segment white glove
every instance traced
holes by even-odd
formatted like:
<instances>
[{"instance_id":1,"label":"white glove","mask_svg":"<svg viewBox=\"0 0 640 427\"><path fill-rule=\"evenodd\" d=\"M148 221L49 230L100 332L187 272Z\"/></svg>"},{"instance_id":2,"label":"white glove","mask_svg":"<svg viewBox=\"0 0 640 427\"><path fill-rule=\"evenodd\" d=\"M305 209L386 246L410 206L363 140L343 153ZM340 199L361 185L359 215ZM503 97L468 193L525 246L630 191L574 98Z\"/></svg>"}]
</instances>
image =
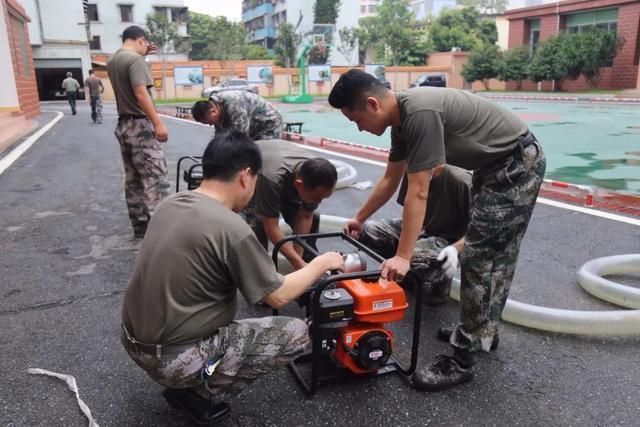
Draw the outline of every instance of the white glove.
<instances>
[{"instance_id":1,"label":"white glove","mask_svg":"<svg viewBox=\"0 0 640 427\"><path fill-rule=\"evenodd\" d=\"M445 274L449 279L454 276L459 266L458 251L453 244L444 248L439 254L437 258L438 261L442 261L445 260L442 266Z\"/></svg>"}]
</instances>

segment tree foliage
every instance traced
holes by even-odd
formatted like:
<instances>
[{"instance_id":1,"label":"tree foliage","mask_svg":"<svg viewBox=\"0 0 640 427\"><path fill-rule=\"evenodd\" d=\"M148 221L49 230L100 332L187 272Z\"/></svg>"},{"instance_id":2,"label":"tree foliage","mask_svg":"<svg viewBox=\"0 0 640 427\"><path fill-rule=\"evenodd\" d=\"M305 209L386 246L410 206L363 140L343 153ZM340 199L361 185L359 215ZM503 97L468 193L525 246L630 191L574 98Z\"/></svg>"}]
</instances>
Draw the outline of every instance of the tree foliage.
<instances>
[{"instance_id":1,"label":"tree foliage","mask_svg":"<svg viewBox=\"0 0 640 427\"><path fill-rule=\"evenodd\" d=\"M502 55L502 60L498 72L498 78L503 81L516 81L517 89L521 89L522 81L528 78L528 71L527 67L531 57L530 51L527 46L519 46L506 50Z\"/></svg>"},{"instance_id":2,"label":"tree foliage","mask_svg":"<svg viewBox=\"0 0 640 427\"><path fill-rule=\"evenodd\" d=\"M276 65L288 68L295 67L298 48L301 42L301 38L292 24L284 23L278 27L278 35L273 47L276 57Z\"/></svg>"},{"instance_id":3,"label":"tree foliage","mask_svg":"<svg viewBox=\"0 0 640 427\"><path fill-rule=\"evenodd\" d=\"M489 89L489 79L497 77L501 64L501 55L498 46L494 45L482 44L481 46L473 50L468 61L463 67L461 71L462 77L469 83L479 80L483 83L485 89Z\"/></svg>"},{"instance_id":4,"label":"tree foliage","mask_svg":"<svg viewBox=\"0 0 640 427\"><path fill-rule=\"evenodd\" d=\"M184 42L184 38L180 35L177 24L168 21L166 14L160 13L146 15L145 24L150 41L157 46L159 56L165 55L171 51L182 52L188 49L188 45Z\"/></svg>"},{"instance_id":5,"label":"tree foliage","mask_svg":"<svg viewBox=\"0 0 640 427\"><path fill-rule=\"evenodd\" d=\"M352 60L353 54L358 46L358 32L356 27L352 28L344 27L339 30L340 43L337 47L338 52L340 52L347 60L350 67L352 64Z\"/></svg>"},{"instance_id":6,"label":"tree foliage","mask_svg":"<svg viewBox=\"0 0 640 427\"><path fill-rule=\"evenodd\" d=\"M493 44L497 41L497 30L494 21L481 19L478 11L470 7L460 9L444 9L432 23L428 26L428 31L434 47L437 52L445 52L449 51L454 47L458 47L465 51L471 51L478 47L484 43Z\"/></svg>"},{"instance_id":7,"label":"tree foliage","mask_svg":"<svg viewBox=\"0 0 640 427\"><path fill-rule=\"evenodd\" d=\"M600 80L602 67L607 62L612 60L622 42L615 32L602 30L595 28L571 34L566 34L563 38L559 50L559 58L560 66L568 79L576 79L583 74L591 86L596 86Z\"/></svg>"},{"instance_id":8,"label":"tree foliage","mask_svg":"<svg viewBox=\"0 0 640 427\"><path fill-rule=\"evenodd\" d=\"M229 21L226 17L222 16L212 17L207 15L196 13L191 13L187 28L191 38L192 47L190 57L193 60L224 60L245 59L248 47L246 40L246 36L243 24Z\"/></svg>"},{"instance_id":9,"label":"tree foliage","mask_svg":"<svg viewBox=\"0 0 640 427\"><path fill-rule=\"evenodd\" d=\"M384 44L385 48L390 53L392 65L400 65L402 58L406 56L412 44L418 35L415 29L416 24L415 19L415 15L410 11L409 4L409 0L384 0L378 9L378 25L376 25L380 42Z\"/></svg>"},{"instance_id":10,"label":"tree foliage","mask_svg":"<svg viewBox=\"0 0 640 427\"><path fill-rule=\"evenodd\" d=\"M566 74L565 70L561 64L560 55L560 51L562 44L563 35L553 36L540 42L535 51L527 68L530 80L535 82L561 80L565 78Z\"/></svg>"},{"instance_id":11,"label":"tree foliage","mask_svg":"<svg viewBox=\"0 0 640 427\"><path fill-rule=\"evenodd\" d=\"M479 11L484 14L502 14L506 9L508 5L508 0L459 0L458 3L462 5L476 8Z\"/></svg>"},{"instance_id":12,"label":"tree foliage","mask_svg":"<svg viewBox=\"0 0 640 427\"><path fill-rule=\"evenodd\" d=\"M315 0L314 7L314 24L331 24L335 25L339 12L340 4L340 0ZM314 47L309 50L308 55L308 60L309 64L325 64L329 62L330 58L330 50L317 48Z\"/></svg>"}]
</instances>

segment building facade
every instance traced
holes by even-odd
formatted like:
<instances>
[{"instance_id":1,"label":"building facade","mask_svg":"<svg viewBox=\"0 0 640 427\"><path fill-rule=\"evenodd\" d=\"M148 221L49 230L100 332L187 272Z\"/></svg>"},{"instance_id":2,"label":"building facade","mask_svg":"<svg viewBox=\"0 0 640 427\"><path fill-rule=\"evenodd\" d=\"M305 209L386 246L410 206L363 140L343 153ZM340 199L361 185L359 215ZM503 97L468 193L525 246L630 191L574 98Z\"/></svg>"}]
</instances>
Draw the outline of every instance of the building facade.
<instances>
[{"instance_id":1,"label":"building facade","mask_svg":"<svg viewBox=\"0 0 640 427\"><path fill-rule=\"evenodd\" d=\"M20 0L31 20L28 27L33 53L38 92L41 100L63 99L60 84L68 71L82 84L92 66L92 54L112 54L122 45L121 36L123 29L132 24L144 26L146 15L153 12L166 13L168 21L177 22L180 33L187 37L186 24L188 11L183 0L141 0L122 2L118 0L93 0L88 3L87 16L89 23L89 32L87 32L83 2L79 0ZM185 60L187 55L171 53L167 56L171 60ZM159 59L156 55L151 55L148 60L155 61Z\"/></svg>"},{"instance_id":2,"label":"building facade","mask_svg":"<svg viewBox=\"0 0 640 427\"><path fill-rule=\"evenodd\" d=\"M112 0L92 0L88 5L88 13L91 34L90 49L92 54L113 54L122 44L121 37L122 31L129 25L139 25L144 27L146 16L153 13L159 13L165 15L168 21L175 23L181 36L188 38L187 30L188 10L183 0L138 0L132 1ZM187 56L183 53L169 52L168 60L186 60ZM157 57L150 57L150 60L155 61Z\"/></svg>"},{"instance_id":3,"label":"building facade","mask_svg":"<svg viewBox=\"0 0 640 427\"><path fill-rule=\"evenodd\" d=\"M313 27L314 16L313 9L313 1L305 0L243 0L242 7L242 17L246 33L250 42L261 45L267 49L272 49L278 34L278 27L284 23L288 23L297 28L298 32L305 33ZM354 63L357 52L353 54L353 58L346 58L336 49L340 44L339 29L346 27L350 28L358 25L358 3L354 1L346 1L341 4L335 26L336 30L333 36L333 45L330 52L331 64L340 66Z\"/></svg>"},{"instance_id":4,"label":"building facade","mask_svg":"<svg viewBox=\"0 0 640 427\"><path fill-rule=\"evenodd\" d=\"M438 15L444 8L455 9L457 6L457 0L412 0L410 3L410 7L413 12L418 20L424 20L430 17L434 17Z\"/></svg>"},{"instance_id":5,"label":"building facade","mask_svg":"<svg viewBox=\"0 0 640 427\"><path fill-rule=\"evenodd\" d=\"M0 63L0 153L10 148L19 138L29 133L36 125L35 121L28 120L39 115L40 110L28 30L29 17L22 5L16 0L0 0L0 58L4 59Z\"/></svg>"},{"instance_id":6,"label":"building facade","mask_svg":"<svg viewBox=\"0 0 640 427\"><path fill-rule=\"evenodd\" d=\"M509 22L509 47L526 45L533 49L538 42L564 31L577 32L594 27L615 32L623 39L624 43L611 63L605 64L598 87L606 89L635 89L639 81L638 66L640 51L640 1L634 0L567 0L560 2L507 11L505 15ZM574 81L568 80L563 83L563 90L577 90L588 89L589 85L582 76ZM528 81L522 88L533 89L535 85ZM545 81L544 88L550 88L551 83Z\"/></svg>"}]
</instances>

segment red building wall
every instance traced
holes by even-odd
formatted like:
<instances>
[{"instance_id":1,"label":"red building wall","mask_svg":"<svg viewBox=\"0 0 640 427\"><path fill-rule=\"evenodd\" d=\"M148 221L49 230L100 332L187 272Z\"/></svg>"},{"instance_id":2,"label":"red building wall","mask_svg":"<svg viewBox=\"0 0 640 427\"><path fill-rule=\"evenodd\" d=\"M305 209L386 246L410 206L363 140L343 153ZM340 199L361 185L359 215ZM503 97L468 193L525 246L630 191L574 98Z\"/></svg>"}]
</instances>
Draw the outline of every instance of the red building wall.
<instances>
[{"instance_id":1,"label":"red building wall","mask_svg":"<svg viewBox=\"0 0 640 427\"><path fill-rule=\"evenodd\" d=\"M5 19L7 24L8 37L15 77L17 90L21 113L28 118L32 118L36 116L40 113L40 104L39 100L31 47L28 30L28 25L29 19L23 7L15 0L0 0L4 2Z\"/></svg>"},{"instance_id":2,"label":"red building wall","mask_svg":"<svg viewBox=\"0 0 640 427\"><path fill-rule=\"evenodd\" d=\"M509 48L529 43L529 26L527 20L540 19L540 39L543 40L556 34L564 29L563 14L579 12L611 7L618 7L618 18L617 29L618 33L625 41L614 59L612 67L604 68L598 88L609 89L631 89L636 87L639 69L638 64L638 57L640 53L640 2L632 0L570 0L557 3L508 11L506 15L509 20ZM571 91L591 88L582 75L575 81L567 80L563 82L563 89ZM522 88L526 90L534 90L537 85L533 82L523 82ZM547 90L551 89L551 82L543 82L543 89ZM506 89L516 89L515 83L509 82Z\"/></svg>"}]
</instances>

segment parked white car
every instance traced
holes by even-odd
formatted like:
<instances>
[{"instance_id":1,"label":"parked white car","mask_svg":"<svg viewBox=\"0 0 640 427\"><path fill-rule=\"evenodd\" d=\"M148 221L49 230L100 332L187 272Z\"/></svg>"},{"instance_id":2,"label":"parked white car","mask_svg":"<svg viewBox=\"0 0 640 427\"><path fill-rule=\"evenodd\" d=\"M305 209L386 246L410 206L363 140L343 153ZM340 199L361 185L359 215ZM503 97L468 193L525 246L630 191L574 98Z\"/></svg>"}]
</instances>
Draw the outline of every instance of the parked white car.
<instances>
[{"instance_id":1,"label":"parked white car","mask_svg":"<svg viewBox=\"0 0 640 427\"><path fill-rule=\"evenodd\" d=\"M257 85L249 84L247 80L243 79L232 79L206 89L202 93L202 97L207 98L214 94L225 91L236 90L254 92L252 93L258 94L258 89Z\"/></svg>"}]
</instances>

